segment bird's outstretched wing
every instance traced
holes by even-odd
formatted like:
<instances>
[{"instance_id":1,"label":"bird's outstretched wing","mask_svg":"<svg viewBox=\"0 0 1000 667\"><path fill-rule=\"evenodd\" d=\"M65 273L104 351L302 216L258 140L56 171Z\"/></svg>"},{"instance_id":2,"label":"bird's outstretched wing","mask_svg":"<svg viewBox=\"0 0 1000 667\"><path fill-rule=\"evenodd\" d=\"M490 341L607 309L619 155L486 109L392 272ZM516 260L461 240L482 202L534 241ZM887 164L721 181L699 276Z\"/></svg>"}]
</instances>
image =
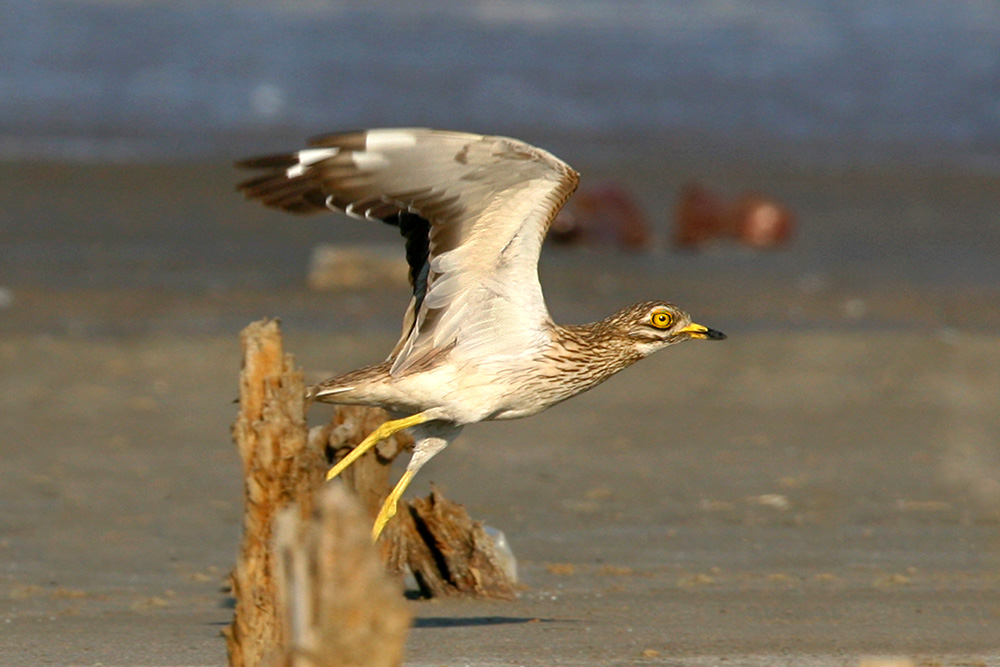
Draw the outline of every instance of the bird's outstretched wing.
<instances>
[{"instance_id":1,"label":"bird's outstretched wing","mask_svg":"<svg viewBox=\"0 0 1000 667\"><path fill-rule=\"evenodd\" d=\"M446 349L476 357L514 355L537 346L548 333L549 318L538 279L537 264L543 239L555 215L577 186L578 173L549 153L514 139L425 129L382 129L318 137L298 152L241 161L238 166L268 171L237 186L248 198L298 214L331 209L399 225L406 239L414 293L404 324L403 334L392 355L392 374L402 373Z\"/></svg>"}]
</instances>

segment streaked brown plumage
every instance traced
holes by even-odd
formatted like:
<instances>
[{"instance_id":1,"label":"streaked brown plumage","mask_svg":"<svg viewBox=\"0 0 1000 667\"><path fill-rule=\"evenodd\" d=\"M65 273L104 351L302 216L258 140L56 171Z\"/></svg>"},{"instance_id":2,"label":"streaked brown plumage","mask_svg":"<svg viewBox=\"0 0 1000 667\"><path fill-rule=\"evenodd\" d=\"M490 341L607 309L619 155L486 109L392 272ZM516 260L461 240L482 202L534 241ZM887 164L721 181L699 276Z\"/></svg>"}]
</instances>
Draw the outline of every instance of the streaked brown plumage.
<instances>
[{"instance_id":1,"label":"streaked brown plumage","mask_svg":"<svg viewBox=\"0 0 1000 667\"><path fill-rule=\"evenodd\" d=\"M396 225L405 238L413 295L405 316L402 336L386 361L332 378L309 389L309 398L323 402L380 406L399 416L378 429L328 473L331 479L372 445L400 430L411 428L416 444L408 469L385 503L373 529L375 539L395 510L396 503L417 470L458 435L465 423L529 416L589 389L656 350L690 338L723 339L723 333L692 323L688 315L669 303L653 301L632 305L601 321L586 325L558 326L549 317L536 272L542 242L553 218L577 185L577 173L549 153L514 139L419 129L394 129L330 135L311 141L309 148L290 154L251 159L237 165L266 172L238 186L247 197L296 214L335 210Z\"/></svg>"}]
</instances>

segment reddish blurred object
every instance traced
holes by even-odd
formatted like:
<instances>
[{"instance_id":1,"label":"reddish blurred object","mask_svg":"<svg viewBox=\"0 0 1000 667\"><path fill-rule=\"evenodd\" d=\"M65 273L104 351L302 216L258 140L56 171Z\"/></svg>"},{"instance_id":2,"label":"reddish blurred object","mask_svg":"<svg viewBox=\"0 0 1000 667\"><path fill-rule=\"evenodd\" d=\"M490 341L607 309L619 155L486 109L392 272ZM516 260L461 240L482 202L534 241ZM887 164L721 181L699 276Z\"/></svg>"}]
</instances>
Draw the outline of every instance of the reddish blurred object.
<instances>
[{"instance_id":1,"label":"reddish blurred object","mask_svg":"<svg viewBox=\"0 0 1000 667\"><path fill-rule=\"evenodd\" d=\"M759 249L773 248L786 244L792 237L795 227L795 218L788 207L775 200L762 195L750 193L743 194L732 201L727 201L719 193L699 184L690 184L681 189L676 208L673 241L676 247L696 249L718 239L733 239L745 245Z\"/></svg>"},{"instance_id":2,"label":"reddish blurred object","mask_svg":"<svg viewBox=\"0 0 1000 667\"><path fill-rule=\"evenodd\" d=\"M732 225L738 239L748 246L762 249L776 247L786 244L791 239L795 225L794 216L788 208L775 200L757 194L746 194L737 199L730 214Z\"/></svg>"},{"instance_id":3,"label":"reddish blurred object","mask_svg":"<svg viewBox=\"0 0 1000 667\"><path fill-rule=\"evenodd\" d=\"M642 250L651 247L650 225L647 218L632 196L625 189L613 184L579 191L569 202L567 206L555 219L550 230L550 238L557 243L581 243L589 245L613 244L627 250Z\"/></svg>"},{"instance_id":4,"label":"reddish blurred object","mask_svg":"<svg viewBox=\"0 0 1000 667\"><path fill-rule=\"evenodd\" d=\"M696 247L714 239L725 236L725 206L718 194L704 186L697 184L688 184L681 189L676 206L673 242L678 247Z\"/></svg>"}]
</instances>

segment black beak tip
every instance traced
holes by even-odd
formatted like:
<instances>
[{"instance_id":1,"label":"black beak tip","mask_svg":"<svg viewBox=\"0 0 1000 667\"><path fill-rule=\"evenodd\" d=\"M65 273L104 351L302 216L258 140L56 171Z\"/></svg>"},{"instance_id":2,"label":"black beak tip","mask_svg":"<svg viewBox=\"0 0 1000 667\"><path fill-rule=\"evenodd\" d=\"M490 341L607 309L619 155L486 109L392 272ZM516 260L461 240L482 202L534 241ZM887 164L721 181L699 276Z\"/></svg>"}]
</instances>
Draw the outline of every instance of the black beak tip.
<instances>
[{"instance_id":1,"label":"black beak tip","mask_svg":"<svg viewBox=\"0 0 1000 667\"><path fill-rule=\"evenodd\" d=\"M712 340L723 340L727 338L726 334L714 329L709 328L706 333L707 339Z\"/></svg>"}]
</instances>

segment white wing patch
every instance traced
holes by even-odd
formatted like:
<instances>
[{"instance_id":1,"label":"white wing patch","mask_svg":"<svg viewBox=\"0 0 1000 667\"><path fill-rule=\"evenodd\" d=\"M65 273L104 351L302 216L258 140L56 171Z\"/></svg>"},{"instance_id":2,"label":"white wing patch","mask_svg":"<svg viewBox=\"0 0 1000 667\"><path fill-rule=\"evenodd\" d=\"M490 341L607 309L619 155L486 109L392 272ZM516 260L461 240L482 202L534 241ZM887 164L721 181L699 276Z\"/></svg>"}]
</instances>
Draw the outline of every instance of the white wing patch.
<instances>
[{"instance_id":1,"label":"white wing patch","mask_svg":"<svg viewBox=\"0 0 1000 667\"><path fill-rule=\"evenodd\" d=\"M389 164L389 162L385 155L378 152L368 151L363 153L359 152L353 153L351 157L355 165L362 170L372 170L381 168Z\"/></svg>"},{"instance_id":2,"label":"white wing patch","mask_svg":"<svg viewBox=\"0 0 1000 667\"><path fill-rule=\"evenodd\" d=\"M417 136L413 131L406 129L381 129L368 131L365 141L365 146L367 151L391 150L396 149L403 149L415 146L417 142Z\"/></svg>"},{"instance_id":3,"label":"white wing patch","mask_svg":"<svg viewBox=\"0 0 1000 667\"><path fill-rule=\"evenodd\" d=\"M313 397L316 398L338 394L351 391L355 389L355 387L351 386L349 387L340 387L324 389L318 392Z\"/></svg>"},{"instance_id":4,"label":"white wing patch","mask_svg":"<svg viewBox=\"0 0 1000 667\"><path fill-rule=\"evenodd\" d=\"M295 178L303 175L308 167L320 161L336 156L339 152L339 148L334 147L330 148L324 148L304 149L297 152L298 164L292 166L287 169L286 174L289 179Z\"/></svg>"}]
</instances>

